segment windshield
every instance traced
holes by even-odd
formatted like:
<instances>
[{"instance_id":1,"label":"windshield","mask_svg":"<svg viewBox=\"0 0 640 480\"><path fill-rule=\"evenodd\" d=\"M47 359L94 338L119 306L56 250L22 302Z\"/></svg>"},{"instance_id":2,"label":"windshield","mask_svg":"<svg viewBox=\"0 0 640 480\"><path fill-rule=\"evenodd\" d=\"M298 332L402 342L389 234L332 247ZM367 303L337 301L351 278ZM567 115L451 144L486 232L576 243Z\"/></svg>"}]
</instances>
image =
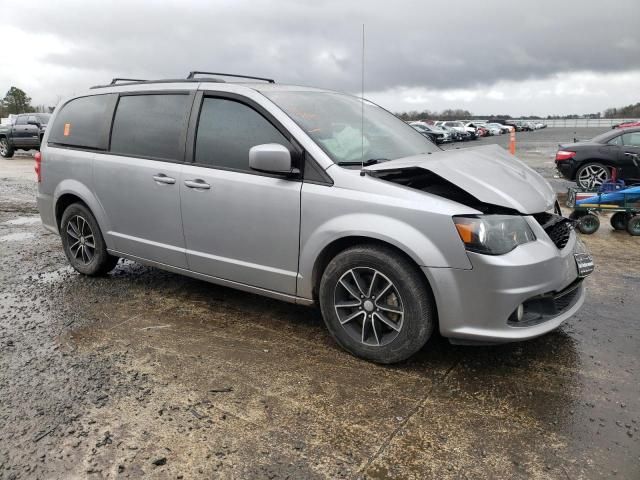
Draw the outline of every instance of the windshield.
<instances>
[{"instance_id":1,"label":"windshield","mask_svg":"<svg viewBox=\"0 0 640 480\"><path fill-rule=\"evenodd\" d=\"M35 114L35 116L37 120L40 124L44 125L48 124L49 118L50 118L50 114Z\"/></svg>"},{"instance_id":2,"label":"windshield","mask_svg":"<svg viewBox=\"0 0 640 480\"><path fill-rule=\"evenodd\" d=\"M263 91L263 93L294 120L336 164L358 164L362 161L371 162L395 159L439 150L437 146L410 126L387 111L367 101L364 102L364 122L362 115L362 103L359 98L334 92L291 91Z\"/></svg>"}]
</instances>

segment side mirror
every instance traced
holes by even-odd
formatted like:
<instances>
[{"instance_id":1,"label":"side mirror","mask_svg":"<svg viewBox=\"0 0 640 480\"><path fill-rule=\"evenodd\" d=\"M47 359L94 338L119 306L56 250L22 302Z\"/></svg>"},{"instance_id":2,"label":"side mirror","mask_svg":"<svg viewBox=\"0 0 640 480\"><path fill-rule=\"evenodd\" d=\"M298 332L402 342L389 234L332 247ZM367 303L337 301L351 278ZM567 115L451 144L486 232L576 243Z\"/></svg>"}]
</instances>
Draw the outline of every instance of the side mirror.
<instances>
[{"instance_id":1,"label":"side mirror","mask_svg":"<svg viewBox=\"0 0 640 480\"><path fill-rule=\"evenodd\" d=\"M279 144L271 143L273 144L263 144L252 147L249 151L249 165L251 169L261 172L286 175L296 173L292 166L291 154L287 148Z\"/></svg>"}]
</instances>

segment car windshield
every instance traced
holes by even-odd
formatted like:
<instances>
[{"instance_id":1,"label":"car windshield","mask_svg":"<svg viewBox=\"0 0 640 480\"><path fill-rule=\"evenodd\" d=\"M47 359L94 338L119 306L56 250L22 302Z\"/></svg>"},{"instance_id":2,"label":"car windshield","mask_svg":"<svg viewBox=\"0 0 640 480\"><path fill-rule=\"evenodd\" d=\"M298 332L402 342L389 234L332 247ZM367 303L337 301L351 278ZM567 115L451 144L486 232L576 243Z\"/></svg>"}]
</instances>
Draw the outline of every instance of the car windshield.
<instances>
[{"instance_id":1,"label":"car windshield","mask_svg":"<svg viewBox=\"0 0 640 480\"><path fill-rule=\"evenodd\" d=\"M335 163L346 165L358 164L362 161L372 163L436 151L438 147L413 128L387 111L368 101L364 101L364 106L358 97L332 92L297 91L263 91L262 93L271 100L294 120Z\"/></svg>"},{"instance_id":2,"label":"car windshield","mask_svg":"<svg viewBox=\"0 0 640 480\"><path fill-rule=\"evenodd\" d=\"M50 114L35 114L35 116L37 120L40 124L44 125L48 124L49 118L50 118Z\"/></svg>"}]
</instances>

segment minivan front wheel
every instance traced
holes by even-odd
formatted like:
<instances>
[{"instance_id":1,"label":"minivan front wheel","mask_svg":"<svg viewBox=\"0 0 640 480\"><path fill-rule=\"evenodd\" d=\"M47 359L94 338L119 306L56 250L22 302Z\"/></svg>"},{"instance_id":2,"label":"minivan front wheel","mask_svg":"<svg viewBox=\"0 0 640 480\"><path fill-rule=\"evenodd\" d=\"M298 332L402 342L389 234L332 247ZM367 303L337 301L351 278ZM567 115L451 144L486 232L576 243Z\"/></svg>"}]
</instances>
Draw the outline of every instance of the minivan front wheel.
<instances>
[{"instance_id":1,"label":"minivan front wheel","mask_svg":"<svg viewBox=\"0 0 640 480\"><path fill-rule=\"evenodd\" d=\"M96 276L105 274L110 271L116 266L118 259L107 252L105 243L95 217L85 205L79 203L75 203L67 207L62 216L60 227L60 233L65 254L72 267L79 272L91 276Z\"/></svg>"},{"instance_id":2,"label":"minivan front wheel","mask_svg":"<svg viewBox=\"0 0 640 480\"><path fill-rule=\"evenodd\" d=\"M319 297L323 317L330 333L342 347L357 356L380 363L392 363L405 360L422 348L432 334L435 322L435 308L432 294L421 272L411 262L390 249L376 246L351 247L340 253L329 263L321 279Z\"/></svg>"}]
</instances>

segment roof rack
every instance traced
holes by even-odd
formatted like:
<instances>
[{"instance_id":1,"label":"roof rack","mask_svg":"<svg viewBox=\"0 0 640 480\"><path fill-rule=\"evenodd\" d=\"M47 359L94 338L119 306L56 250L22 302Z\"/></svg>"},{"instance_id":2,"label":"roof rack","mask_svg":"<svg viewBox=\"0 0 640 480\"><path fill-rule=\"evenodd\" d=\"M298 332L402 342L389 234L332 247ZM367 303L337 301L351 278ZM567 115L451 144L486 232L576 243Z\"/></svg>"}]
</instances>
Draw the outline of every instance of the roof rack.
<instances>
[{"instance_id":1,"label":"roof rack","mask_svg":"<svg viewBox=\"0 0 640 480\"><path fill-rule=\"evenodd\" d=\"M89 88L94 89L105 88L119 85L120 83L124 83L128 85L141 84L172 83L210 82L221 83L225 83L225 80L218 78L207 77L203 78L195 78L199 75L213 75L256 80L263 81L270 83L275 83L275 80L267 78L251 76L209 72L201 71L191 71L186 79L165 79L149 80L117 77L112 79L110 83L106 85L96 85Z\"/></svg>"},{"instance_id":2,"label":"roof rack","mask_svg":"<svg viewBox=\"0 0 640 480\"><path fill-rule=\"evenodd\" d=\"M191 71L187 77L187 80L194 80L197 75L214 75L230 77L250 79L268 82L269 83L275 83L275 80L268 78L252 76L232 74L215 72L197 71Z\"/></svg>"},{"instance_id":3,"label":"roof rack","mask_svg":"<svg viewBox=\"0 0 640 480\"><path fill-rule=\"evenodd\" d=\"M143 79L124 78L116 77L118 78L113 78L109 85L111 86L115 85L119 82L141 82L148 81Z\"/></svg>"}]
</instances>

